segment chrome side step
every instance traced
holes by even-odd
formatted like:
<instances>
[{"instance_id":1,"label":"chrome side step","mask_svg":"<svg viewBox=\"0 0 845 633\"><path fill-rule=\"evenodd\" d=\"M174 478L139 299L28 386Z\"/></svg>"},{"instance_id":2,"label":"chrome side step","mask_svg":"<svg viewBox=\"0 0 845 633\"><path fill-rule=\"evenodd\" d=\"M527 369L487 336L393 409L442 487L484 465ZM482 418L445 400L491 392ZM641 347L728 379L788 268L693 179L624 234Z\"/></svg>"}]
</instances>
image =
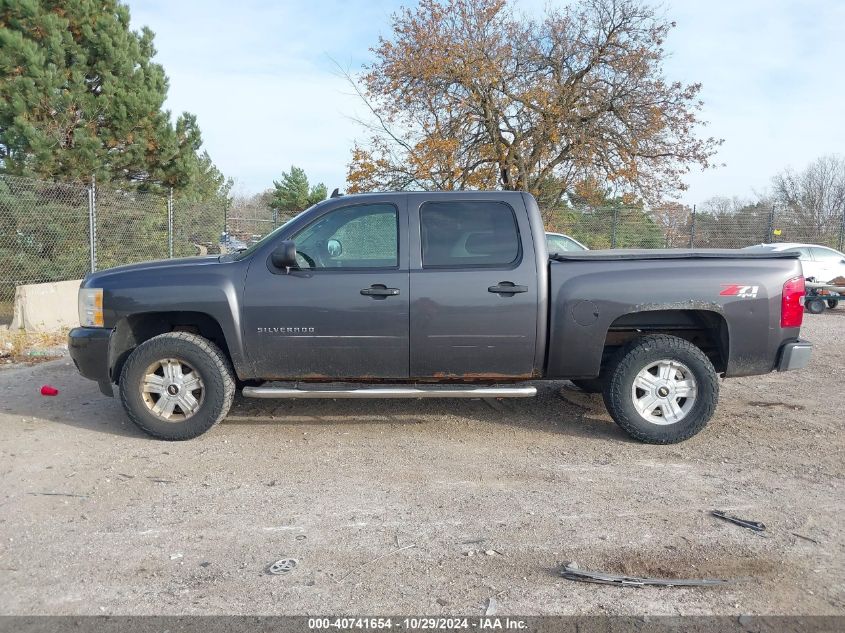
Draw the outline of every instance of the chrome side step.
<instances>
[{"instance_id":1,"label":"chrome side step","mask_svg":"<svg viewBox=\"0 0 845 633\"><path fill-rule=\"evenodd\" d=\"M407 387L388 387L380 386L344 389L305 389L282 387L247 386L242 389L243 397L260 398L282 398L315 399L349 398L354 399L379 398L387 399L406 398L515 398L534 397L538 390L533 386L445 388Z\"/></svg>"}]
</instances>

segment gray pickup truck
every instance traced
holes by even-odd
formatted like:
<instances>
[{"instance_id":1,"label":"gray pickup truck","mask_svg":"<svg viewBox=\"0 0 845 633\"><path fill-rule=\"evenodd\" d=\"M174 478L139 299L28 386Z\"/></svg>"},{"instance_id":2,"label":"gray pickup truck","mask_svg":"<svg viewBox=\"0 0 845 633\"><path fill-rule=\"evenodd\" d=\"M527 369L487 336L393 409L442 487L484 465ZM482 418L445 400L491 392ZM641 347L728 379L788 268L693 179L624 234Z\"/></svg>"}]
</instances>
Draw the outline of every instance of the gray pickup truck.
<instances>
[{"instance_id":1,"label":"gray pickup truck","mask_svg":"<svg viewBox=\"0 0 845 633\"><path fill-rule=\"evenodd\" d=\"M803 314L804 278L795 253L700 250L585 251L548 254L539 207L531 195L518 192L398 192L334 197L315 205L248 248L234 254L159 261L124 266L87 275L79 291L80 323L69 335L70 353L79 371L109 396L116 383L127 415L148 434L171 441L196 437L226 417L237 387L248 398L334 398L527 397L537 393L532 381L569 379L585 391L601 392L610 415L632 437L650 443L677 443L701 431L718 403L719 378L802 368L808 363L812 346L799 338Z\"/></svg>"}]
</instances>

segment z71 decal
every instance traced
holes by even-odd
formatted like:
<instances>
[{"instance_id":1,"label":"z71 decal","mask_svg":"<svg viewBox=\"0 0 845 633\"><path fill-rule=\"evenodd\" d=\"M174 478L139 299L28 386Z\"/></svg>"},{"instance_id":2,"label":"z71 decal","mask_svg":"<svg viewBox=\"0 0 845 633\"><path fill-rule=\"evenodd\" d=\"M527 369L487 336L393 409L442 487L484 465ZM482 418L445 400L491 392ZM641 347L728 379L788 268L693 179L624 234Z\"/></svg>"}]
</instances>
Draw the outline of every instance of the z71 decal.
<instances>
[{"instance_id":1,"label":"z71 decal","mask_svg":"<svg viewBox=\"0 0 845 633\"><path fill-rule=\"evenodd\" d=\"M758 294L759 286L754 285L728 284L722 284L722 291L720 292L720 296L735 296L741 298L756 298Z\"/></svg>"}]
</instances>

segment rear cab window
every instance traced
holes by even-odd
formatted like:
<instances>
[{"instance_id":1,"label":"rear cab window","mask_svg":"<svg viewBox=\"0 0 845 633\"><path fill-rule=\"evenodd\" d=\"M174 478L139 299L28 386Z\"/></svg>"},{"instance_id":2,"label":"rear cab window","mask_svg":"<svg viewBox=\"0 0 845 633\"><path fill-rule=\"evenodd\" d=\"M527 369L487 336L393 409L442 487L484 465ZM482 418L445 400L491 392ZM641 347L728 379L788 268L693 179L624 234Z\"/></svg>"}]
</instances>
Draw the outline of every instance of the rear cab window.
<instances>
[{"instance_id":1,"label":"rear cab window","mask_svg":"<svg viewBox=\"0 0 845 633\"><path fill-rule=\"evenodd\" d=\"M512 267L518 265L522 257L521 242L516 217L512 208L504 202L488 201L449 201L445 202L426 202L420 208L420 221L422 262L423 268L459 268Z\"/></svg>"}]
</instances>

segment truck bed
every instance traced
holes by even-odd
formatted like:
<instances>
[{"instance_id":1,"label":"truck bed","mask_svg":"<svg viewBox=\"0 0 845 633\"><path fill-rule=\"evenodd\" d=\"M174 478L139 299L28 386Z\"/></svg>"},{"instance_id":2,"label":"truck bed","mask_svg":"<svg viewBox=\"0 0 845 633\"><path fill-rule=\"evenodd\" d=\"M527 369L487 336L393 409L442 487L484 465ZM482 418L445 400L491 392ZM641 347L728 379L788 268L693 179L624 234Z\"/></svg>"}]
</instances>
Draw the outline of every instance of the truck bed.
<instances>
[{"instance_id":1,"label":"truck bed","mask_svg":"<svg viewBox=\"0 0 845 633\"><path fill-rule=\"evenodd\" d=\"M557 261L599 261L632 260L695 259L743 259L748 260L771 259L798 259L799 253L795 252L760 252L731 249L607 249L605 250L595 250L559 253L550 254L550 259Z\"/></svg>"}]
</instances>

